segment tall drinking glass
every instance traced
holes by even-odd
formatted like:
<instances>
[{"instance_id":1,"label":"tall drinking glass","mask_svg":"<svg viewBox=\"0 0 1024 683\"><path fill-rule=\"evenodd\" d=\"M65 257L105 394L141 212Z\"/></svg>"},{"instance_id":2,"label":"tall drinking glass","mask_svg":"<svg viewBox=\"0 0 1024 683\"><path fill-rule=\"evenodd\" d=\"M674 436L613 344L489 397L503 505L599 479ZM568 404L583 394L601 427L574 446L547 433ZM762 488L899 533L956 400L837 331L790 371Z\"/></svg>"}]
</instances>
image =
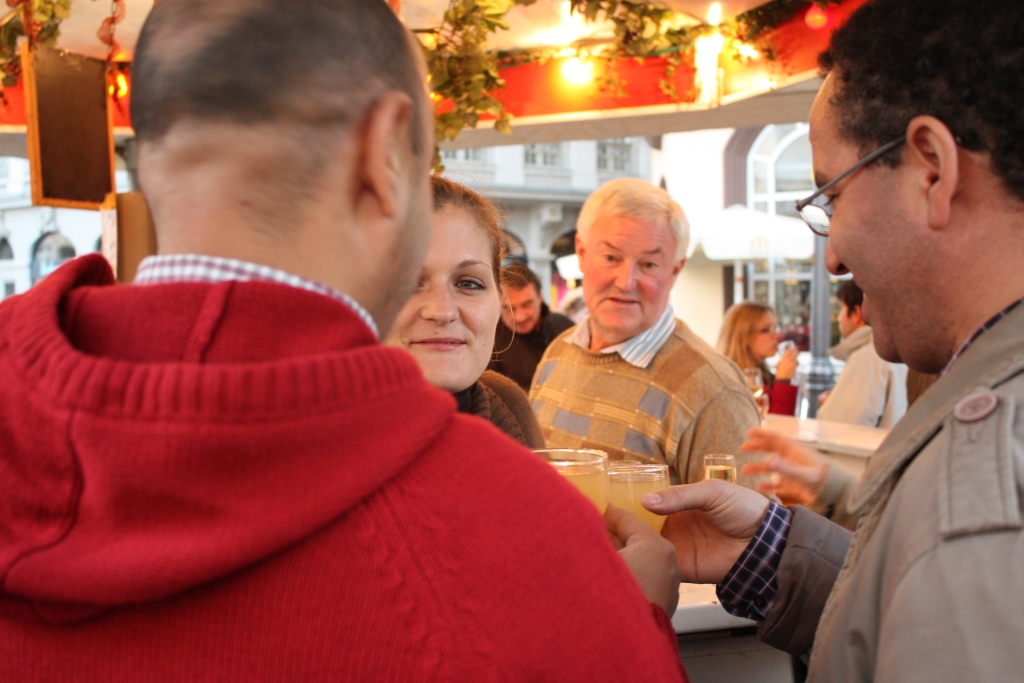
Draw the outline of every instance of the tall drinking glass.
<instances>
[{"instance_id":1,"label":"tall drinking glass","mask_svg":"<svg viewBox=\"0 0 1024 683\"><path fill-rule=\"evenodd\" d=\"M603 515L608 503L608 455L604 451L576 449L543 449L533 451L544 458L564 477L577 487L584 496L591 500Z\"/></svg>"},{"instance_id":2,"label":"tall drinking glass","mask_svg":"<svg viewBox=\"0 0 1024 683\"><path fill-rule=\"evenodd\" d=\"M743 371L747 381L749 390L753 396L762 420L768 415L770 404L770 398L765 389L762 371L758 368L747 368Z\"/></svg>"},{"instance_id":3,"label":"tall drinking glass","mask_svg":"<svg viewBox=\"0 0 1024 683\"><path fill-rule=\"evenodd\" d=\"M715 479L727 481L735 484L737 480L735 456L727 454L710 454L704 456L704 480Z\"/></svg>"},{"instance_id":4,"label":"tall drinking glass","mask_svg":"<svg viewBox=\"0 0 1024 683\"><path fill-rule=\"evenodd\" d=\"M619 462L611 462L608 468L608 498L609 502L633 513L657 532L660 532L665 522L665 517L649 511L641 503L641 496L646 493L659 492L669 486L668 466L663 464L646 464Z\"/></svg>"}]
</instances>

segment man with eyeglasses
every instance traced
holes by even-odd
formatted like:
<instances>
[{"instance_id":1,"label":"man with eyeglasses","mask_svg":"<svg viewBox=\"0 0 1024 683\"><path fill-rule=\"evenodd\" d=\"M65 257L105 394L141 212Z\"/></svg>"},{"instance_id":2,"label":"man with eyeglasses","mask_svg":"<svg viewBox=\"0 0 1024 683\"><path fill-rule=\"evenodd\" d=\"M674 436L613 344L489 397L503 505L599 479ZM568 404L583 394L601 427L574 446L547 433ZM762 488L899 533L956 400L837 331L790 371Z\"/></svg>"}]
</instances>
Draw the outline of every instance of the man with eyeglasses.
<instances>
[{"instance_id":1,"label":"man with eyeglasses","mask_svg":"<svg viewBox=\"0 0 1024 683\"><path fill-rule=\"evenodd\" d=\"M1011 681L1024 677L1024 351L1024 89L1024 4L993 0L875 0L861 7L834 36L820 63L827 76L809 118L817 192L796 205L812 230L829 238L825 261L833 274L851 273L864 292L879 356L941 377L912 407L870 460L846 510L860 518L854 534L802 508L785 509L749 490L717 481L674 487L644 501L654 512L689 514L689 524L677 524L672 535L685 581L715 582L725 609L760 622L759 633L764 642L809 660L809 681ZM742 449L798 457L801 449L782 438L755 429Z\"/></svg>"}]
</instances>

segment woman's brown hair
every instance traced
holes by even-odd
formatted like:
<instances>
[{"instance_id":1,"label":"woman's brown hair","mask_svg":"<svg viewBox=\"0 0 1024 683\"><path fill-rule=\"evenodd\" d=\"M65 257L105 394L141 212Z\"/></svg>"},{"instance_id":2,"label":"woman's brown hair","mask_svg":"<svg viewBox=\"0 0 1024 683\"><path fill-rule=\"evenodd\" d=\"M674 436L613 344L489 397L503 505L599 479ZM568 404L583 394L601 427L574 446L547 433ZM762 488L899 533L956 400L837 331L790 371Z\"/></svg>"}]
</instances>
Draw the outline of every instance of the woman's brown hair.
<instances>
[{"instance_id":1,"label":"woman's brown hair","mask_svg":"<svg viewBox=\"0 0 1024 683\"><path fill-rule=\"evenodd\" d=\"M433 211L437 212L446 208L453 207L467 211L487 237L491 247L492 265L496 286L501 284L500 272L506 249L503 230L501 226L500 214L492 202L478 193L463 185L435 174L431 176L433 204Z\"/></svg>"}]
</instances>

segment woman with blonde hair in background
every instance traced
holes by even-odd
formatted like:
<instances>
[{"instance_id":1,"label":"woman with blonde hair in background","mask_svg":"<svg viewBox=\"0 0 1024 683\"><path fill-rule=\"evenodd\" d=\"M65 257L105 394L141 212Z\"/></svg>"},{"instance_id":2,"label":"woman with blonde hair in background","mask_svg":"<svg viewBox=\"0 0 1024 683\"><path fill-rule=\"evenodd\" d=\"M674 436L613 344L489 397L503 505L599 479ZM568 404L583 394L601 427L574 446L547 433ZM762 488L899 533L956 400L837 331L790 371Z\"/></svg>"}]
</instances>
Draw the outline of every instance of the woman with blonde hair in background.
<instances>
[{"instance_id":1,"label":"woman with blonde hair in background","mask_svg":"<svg viewBox=\"0 0 1024 683\"><path fill-rule=\"evenodd\" d=\"M778 363L774 375L768 367L765 360L774 356L778 351L779 339L774 312L771 307L752 301L745 301L733 305L726 313L721 329L717 346L718 351L736 363L754 385L759 374L768 403L768 413L793 415L796 409L797 387L790 383L797 370L797 350L793 347L784 352Z\"/></svg>"}]
</instances>

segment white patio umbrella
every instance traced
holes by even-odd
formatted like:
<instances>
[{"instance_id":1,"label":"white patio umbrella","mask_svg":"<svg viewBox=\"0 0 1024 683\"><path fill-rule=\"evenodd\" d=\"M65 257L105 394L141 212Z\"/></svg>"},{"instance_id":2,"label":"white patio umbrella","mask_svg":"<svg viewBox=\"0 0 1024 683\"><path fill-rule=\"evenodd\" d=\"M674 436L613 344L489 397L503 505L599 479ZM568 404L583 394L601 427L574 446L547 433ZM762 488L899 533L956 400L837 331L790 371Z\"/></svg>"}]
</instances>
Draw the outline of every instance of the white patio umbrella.
<instances>
[{"instance_id":1,"label":"white patio umbrella","mask_svg":"<svg viewBox=\"0 0 1024 683\"><path fill-rule=\"evenodd\" d=\"M801 219L755 211L741 205L734 205L722 211L690 216L691 233L689 255L700 245L708 259L716 261L742 261L769 258L780 258L798 260L811 259L814 254L814 236Z\"/></svg>"}]
</instances>

